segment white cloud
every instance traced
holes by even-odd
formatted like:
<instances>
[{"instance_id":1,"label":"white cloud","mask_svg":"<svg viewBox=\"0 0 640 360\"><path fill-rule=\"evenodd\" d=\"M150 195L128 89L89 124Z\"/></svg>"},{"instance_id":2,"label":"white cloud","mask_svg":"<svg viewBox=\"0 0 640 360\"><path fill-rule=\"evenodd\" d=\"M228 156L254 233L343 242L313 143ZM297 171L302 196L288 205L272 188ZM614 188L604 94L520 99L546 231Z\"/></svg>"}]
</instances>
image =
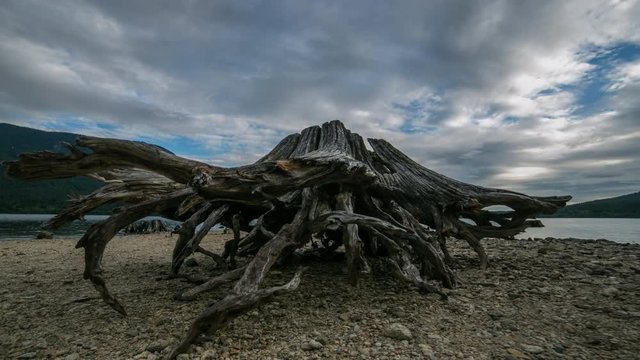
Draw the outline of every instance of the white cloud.
<instances>
[{"instance_id":1,"label":"white cloud","mask_svg":"<svg viewBox=\"0 0 640 360\"><path fill-rule=\"evenodd\" d=\"M287 133L337 118L366 137L386 138L424 164L459 179L489 185L502 185L536 193L563 191L576 194L580 199L592 197L597 186L607 186L611 195L638 186L638 156L630 155L638 128L639 61L612 66L605 111L577 116L580 97L566 87L583 85L598 67L590 62L593 53L622 42L640 42L638 1L542 1L536 2L469 1L380 3L354 1L330 4L295 2L275 4L195 1L190 3L122 2L61 1L57 3L8 1L0 13L0 121L50 128L81 126L80 131L126 137L148 136L168 140L175 136L187 136L203 142L212 155L201 157L218 164L242 164L257 159ZM620 184L593 179L602 175L597 167L612 167ZM93 122L111 125L106 129L88 129ZM589 165L584 157L589 155L598 166ZM526 182L527 171L534 180ZM537 173L530 169L548 169Z\"/></svg>"}]
</instances>

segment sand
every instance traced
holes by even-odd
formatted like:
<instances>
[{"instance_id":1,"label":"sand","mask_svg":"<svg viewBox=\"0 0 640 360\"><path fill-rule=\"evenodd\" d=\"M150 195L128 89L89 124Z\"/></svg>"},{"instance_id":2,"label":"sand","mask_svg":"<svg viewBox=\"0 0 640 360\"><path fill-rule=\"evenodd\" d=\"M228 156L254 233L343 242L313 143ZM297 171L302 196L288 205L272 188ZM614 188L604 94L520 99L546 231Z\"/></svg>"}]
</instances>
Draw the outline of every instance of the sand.
<instances>
[{"instance_id":1,"label":"sand","mask_svg":"<svg viewBox=\"0 0 640 360\"><path fill-rule=\"evenodd\" d=\"M237 319L216 336L195 346L182 359L497 359L637 359L640 353L640 245L615 244L611 242L549 239L507 241L490 239L485 241L492 262L489 271L480 271L475 257L463 242L450 242L462 285L451 292L449 302L442 302L436 295L423 295L387 276L377 262L373 262L374 274L363 280L359 288L349 287L341 261L321 263L310 261L299 291L283 295ZM0 358L121 359L160 359L185 332L194 317L210 302L222 297L229 286L204 294L189 303L173 300L174 293L191 285L179 279L167 279L174 238L161 234L117 237L110 243L104 258L107 281L113 293L124 303L130 316L125 318L103 304L90 284L82 279L83 251L74 249L75 239L0 241ZM289 280L296 267L292 265L272 270L266 285L281 284ZM211 260L198 254L194 257L199 265L184 269L193 274L215 273ZM226 235L209 235L203 243L206 248L219 251Z\"/></svg>"}]
</instances>

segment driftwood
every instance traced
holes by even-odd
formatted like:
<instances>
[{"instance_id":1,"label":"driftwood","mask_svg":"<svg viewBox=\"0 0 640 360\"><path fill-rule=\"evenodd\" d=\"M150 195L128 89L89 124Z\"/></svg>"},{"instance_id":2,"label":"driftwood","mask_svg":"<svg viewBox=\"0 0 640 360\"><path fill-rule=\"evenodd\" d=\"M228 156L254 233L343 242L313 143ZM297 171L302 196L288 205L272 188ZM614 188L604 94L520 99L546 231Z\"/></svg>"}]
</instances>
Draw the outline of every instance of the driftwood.
<instances>
[{"instance_id":1,"label":"driftwood","mask_svg":"<svg viewBox=\"0 0 640 360\"><path fill-rule=\"evenodd\" d=\"M368 139L371 151L360 136L347 130L340 121L332 121L286 137L270 152L254 164L233 168L222 168L179 157L162 148L147 143L82 136L73 145L67 144L69 154L46 152L22 154L18 160L5 163L9 177L25 180L35 180L87 176L103 180L106 185L92 194L75 200L44 227L51 230L82 216L94 208L117 201L129 204L119 209L108 219L91 227L76 246L85 250L85 277L93 283L105 302L122 314L126 314L124 306L108 291L101 266L103 253L108 242L120 229L148 215L159 215L183 222L174 248L171 274L178 277L183 261L196 251L208 252L225 271L220 275L201 281L199 285L176 295L176 299L189 300L224 283L236 282L227 296L207 307L195 320L186 336L169 355L170 360L186 350L201 334L214 332L229 321L281 292L295 290L300 282L300 271L285 285L264 289L260 285L272 266L307 244L322 245L318 251L328 254L344 247L349 281L354 285L371 270L368 259L375 256L384 258L390 274L422 291L436 293L446 298L444 289L456 286L457 281L446 246L446 237L464 238L478 255L480 267L484 268L490 263L480 240L486 237L510 238L531 226L541 226L535 215L554 213L572 197L536 197L510 191L467 184L441 175L418 164L383 139ZM234 235L220 256L201 248L200 241L216 222L233 229ZM485 208L494 205L508 206L510 211L492 212ZM241 268L235 263L238 257L245 259Z\"/></svg>"},{"instance_id":2,"label":"driftwood","mask_svg":"<svg viewBox=\"0 0 640 360\"><path fill-rule=\"evenodd\" d=\"M126 234L149 234L163 232L169 232L171 229L166 223L161 220L157 219L151 220L143 220L137 221L126 226L122 231Z\"/></svg>"}]
</instances>

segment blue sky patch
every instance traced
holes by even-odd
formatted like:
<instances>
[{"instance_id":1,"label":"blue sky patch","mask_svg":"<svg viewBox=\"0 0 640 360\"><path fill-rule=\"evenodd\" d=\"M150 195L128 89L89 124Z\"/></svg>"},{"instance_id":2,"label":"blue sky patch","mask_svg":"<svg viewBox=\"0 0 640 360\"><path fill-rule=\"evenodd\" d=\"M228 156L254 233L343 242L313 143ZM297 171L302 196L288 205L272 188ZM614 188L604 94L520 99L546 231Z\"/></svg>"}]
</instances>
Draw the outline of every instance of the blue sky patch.
<instances>
[{"instance_id":1,"label":"blue sky patch","mask_svg":"<svg viewBox=\"0 0 640 360\"><path fill-rule=\"evenodd\" d=\"M519 119L517 117L513 116L507 116L501 121L505 124L509 124L509 125L518 123L519 121Z\"/></svg>"},{"instance_id":2,"label":"blue sky patch","mask_svg":"<svg viewBox=\"0 0 640 360\"><path fill-rule=\"evenodd\" d=\"M438 124L448 116L450 110L442 107L437 101L421 100L416 99L404 104L393 102L392 106L394 110L400 113L403 118L403 123L399 130L404 133L416 134L417 133L432 133L438 130Z\"/></svg>"},{"instance_id":3,"label":"blue sky patch","mask_svg":"<svg viewBox=\"0 0 640 360\"><path fill-rule=\"evenodd\" d=\"M211 157L212 153L211 149L204 143L196 139L183 136L176 136L161 139L159 138L142 136L134 138L133 140L145 142L160 146L176 154L188 157L196 157L202 159L207 159Z\"/></svg>"},{"instance_id":4,"label":"blue sky patch","mask_svg":"<svg viewBox=\"0 0 640 360\"><path fill-rule=\"evenodd\" d=\"M580 83L571 85L565 85L561 89L573 92L576 97L576 103L578 106L574 111L572 115L582 117L591 115L609 110L608 105L609 94L607 90L612 83L610 75L617 67L625 63L631 62L640 58L640 44L632 43L622 43L610 47L602 48L594 48L587 50L587 53L592 54L591 58L586 62L594 66L584 77Z\"/></svg>"}]
</instances>

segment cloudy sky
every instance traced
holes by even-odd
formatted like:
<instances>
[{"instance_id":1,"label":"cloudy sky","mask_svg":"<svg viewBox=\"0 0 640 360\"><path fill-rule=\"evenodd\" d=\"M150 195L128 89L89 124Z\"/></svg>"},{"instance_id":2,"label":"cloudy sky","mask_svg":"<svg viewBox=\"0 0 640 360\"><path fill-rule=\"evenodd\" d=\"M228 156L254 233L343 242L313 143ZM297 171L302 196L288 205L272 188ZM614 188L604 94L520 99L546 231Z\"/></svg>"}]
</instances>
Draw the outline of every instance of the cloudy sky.
<instances>
[{"instance_id":1,"label":"cloudy sky","mask_svg":"<svg viewBox=\"0 0 640 360\"><path fill-rule=\"evenodd\" d=\"M636 1L238 1L4 1L0 5L0 121L43 129L140 140L157 143L181 155L227 167L256 161L285 135L336 118L365 137L386 138L425 166L460 180L490 186L504 187L537 195L571 194L580 201L640 191L640 3Z\"/></svg>"}]
</instances>

